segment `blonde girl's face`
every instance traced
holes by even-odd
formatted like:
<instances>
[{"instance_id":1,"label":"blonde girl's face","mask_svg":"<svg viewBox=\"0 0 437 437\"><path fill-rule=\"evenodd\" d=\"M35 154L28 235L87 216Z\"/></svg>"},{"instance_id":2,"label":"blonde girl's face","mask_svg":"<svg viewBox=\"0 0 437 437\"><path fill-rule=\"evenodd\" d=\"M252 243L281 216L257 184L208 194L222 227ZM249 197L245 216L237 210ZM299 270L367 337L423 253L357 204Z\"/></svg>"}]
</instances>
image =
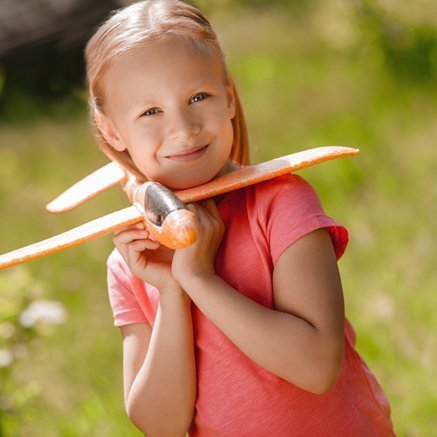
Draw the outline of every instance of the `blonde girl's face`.
<instances>
[{"instance_id":1,"label":"blonde girl's face","mask_svg":"<svg viewBox=\"0 0 437 437\"><path fill-rule=\"evenodd\" d=\"M233 130L231 120L235 115L235 106L232 85L226 83L221 63L216 56L193 48L187 43L173 37L146 43L121 55L109 68L104 75L103 88L105 103L105 116L97 117L97 123L108 142L118 151L128 150L138 169L150 180L159 182L173 189L183 189L200 185L227 171L233 139Z\"/></svg>"}]
</instances>

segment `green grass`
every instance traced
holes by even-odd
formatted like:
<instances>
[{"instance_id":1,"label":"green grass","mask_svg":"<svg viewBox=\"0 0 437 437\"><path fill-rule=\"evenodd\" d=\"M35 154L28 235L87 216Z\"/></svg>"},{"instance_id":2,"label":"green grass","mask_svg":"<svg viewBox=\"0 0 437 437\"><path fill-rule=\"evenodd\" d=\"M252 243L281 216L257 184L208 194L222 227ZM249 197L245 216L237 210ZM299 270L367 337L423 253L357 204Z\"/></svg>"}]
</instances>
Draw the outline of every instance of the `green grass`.
<instances>
[{"instance_id":1,"label":"green grass","mask_svg":"<svg viewBox=\"0 0 437 437\"><path fill-rule=\"evenodd\" d=\"M300 173L316 187L327 213L348 227L351 239L348 250L340 263L348 316L357 331L359 351L377 376L390 400L395 428L400 436L430 436L437 427L436 340L436 256L437 186L434 173L437 166L436 90L428 82L395 77L384 61L383 55L366 28L343 3L331 1L300 20L272 11L260 12L256 15L235 11L232 16L213 8L215 24L222 39L246 109L252 145L252 161L257 162L312 147L334 144L358 146L361 150L360 156L316 166ZM64 303L70 313L67 323L30 341L24 356L14 367L13 377L17 384L30 384L29 400L23 398L17 414L3 419L5 435L18 436L137 435L123 413L121 374L121 345L119 331L113 327L105 281L105 260L112 247L111 237L104 238L0 273L7 283L14 284L16 272L28 272L30 284L38 283L39 293ZM49 117L30 114L23 120L17 105L15 121L0 125L0 155L1 253L60 232L128 204L120 190L114 189L74 211L61 216L50 216L42 206L75 181L106 162L93 143L84 104L71 118L65 109Z\"/></svg>"}]
</instances>

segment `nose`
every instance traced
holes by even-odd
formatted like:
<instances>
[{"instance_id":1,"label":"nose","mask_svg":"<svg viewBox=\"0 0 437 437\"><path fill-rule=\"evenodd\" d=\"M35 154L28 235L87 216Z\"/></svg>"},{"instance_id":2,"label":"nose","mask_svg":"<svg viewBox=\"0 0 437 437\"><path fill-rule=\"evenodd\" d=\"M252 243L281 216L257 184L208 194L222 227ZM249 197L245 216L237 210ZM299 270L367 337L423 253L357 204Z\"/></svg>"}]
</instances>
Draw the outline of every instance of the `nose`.
<instances>
[{"instance_id":1,"label":"nose","mask_svg":"<svg viewBox=\"0 0 437 437\"><path fill-rule=\"evenodd\" d=\"M170 139L184 141L189 139L199 134L200 130L200 123L193 114L191 114L189 110L178 110L173 114L169 122L169 127L168 134Z\"/></svg>"}]
</instances>

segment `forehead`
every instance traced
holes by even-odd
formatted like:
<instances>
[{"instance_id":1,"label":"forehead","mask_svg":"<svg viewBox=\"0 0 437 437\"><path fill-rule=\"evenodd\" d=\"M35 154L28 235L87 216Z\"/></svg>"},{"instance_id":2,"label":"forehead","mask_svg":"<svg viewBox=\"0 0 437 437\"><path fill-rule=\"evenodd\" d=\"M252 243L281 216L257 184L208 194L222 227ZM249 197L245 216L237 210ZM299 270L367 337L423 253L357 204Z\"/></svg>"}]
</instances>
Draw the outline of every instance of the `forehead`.
<instances>
[{"instance_id":1,"label":"forehead","mask_svg":"<svg viewBox=\"0 0 437 437\"><path fill-rule=\"evenodd\" d=\"M226 77L221 56L206 44L199 44L176 37L169 37L164 39L148 41L117 56L108 67L103 76L103 92L107 99L120 97L121 93L131 93L138 94L142 90L151 94L157 93L162 85L168 88L194 85L196 82L207 81L219 81L224 83Z\"/></svg>"}]
</instances>

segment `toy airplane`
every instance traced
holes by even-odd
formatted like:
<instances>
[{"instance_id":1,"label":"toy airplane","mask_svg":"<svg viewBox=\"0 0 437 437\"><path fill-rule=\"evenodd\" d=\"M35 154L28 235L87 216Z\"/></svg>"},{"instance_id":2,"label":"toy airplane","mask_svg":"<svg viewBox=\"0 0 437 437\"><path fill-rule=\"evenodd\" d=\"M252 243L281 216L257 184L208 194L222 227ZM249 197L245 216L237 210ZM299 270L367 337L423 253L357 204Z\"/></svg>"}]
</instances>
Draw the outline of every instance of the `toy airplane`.
<instances>
[{"instance_id":1,"label":"toy airplane","mask_svg":"<svg viewBox=\"0 0 437 437\"><path fill-rule=\"evenodd\" d=\"M163 245L173 249L185 247L196 241L197 229L194 214L186 208L184 204L198 201L225 193L329 160L357 154L359 149L337 146L326 146L307 150L271 160L260 164L244 167L219 177L201 186L173 192L155 182L140 183L115 162L110 163L81 180L46 206L49 211L55 213L63 212L71 209L118 183L122 185L132 205L126 208L104 216L49 239L0 255L0 269L8 267L56 252L113 232L120 228L142 221L152 236Z\"/></svg>"}]
</instances>

